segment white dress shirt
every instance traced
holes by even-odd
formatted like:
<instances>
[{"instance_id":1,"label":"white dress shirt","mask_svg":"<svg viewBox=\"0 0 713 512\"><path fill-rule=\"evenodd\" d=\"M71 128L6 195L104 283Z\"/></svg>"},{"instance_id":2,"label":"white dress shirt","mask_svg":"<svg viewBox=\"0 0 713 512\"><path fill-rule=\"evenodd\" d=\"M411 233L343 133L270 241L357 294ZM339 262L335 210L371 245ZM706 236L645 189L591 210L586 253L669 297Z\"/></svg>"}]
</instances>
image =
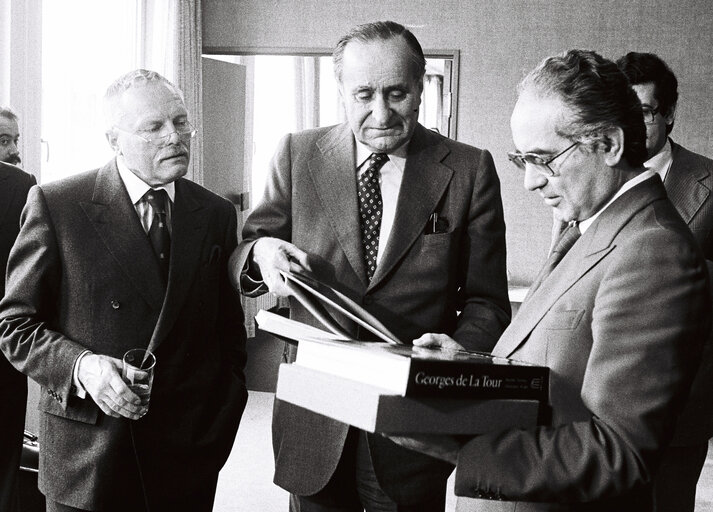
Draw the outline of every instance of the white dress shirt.
<instances>
[{"instance_id":1,"label":"white dress shirt","mask_svg":"<svg viewBox=\"0 0 713 512\"><path fill-rule=\"evenodd\" d=\"M667 139L666 143L659 152L644 163L644 167L653 171L660 175L662 181L664 183L673 161L671 144L670 139Z\"/></svg>"}]
</instances>

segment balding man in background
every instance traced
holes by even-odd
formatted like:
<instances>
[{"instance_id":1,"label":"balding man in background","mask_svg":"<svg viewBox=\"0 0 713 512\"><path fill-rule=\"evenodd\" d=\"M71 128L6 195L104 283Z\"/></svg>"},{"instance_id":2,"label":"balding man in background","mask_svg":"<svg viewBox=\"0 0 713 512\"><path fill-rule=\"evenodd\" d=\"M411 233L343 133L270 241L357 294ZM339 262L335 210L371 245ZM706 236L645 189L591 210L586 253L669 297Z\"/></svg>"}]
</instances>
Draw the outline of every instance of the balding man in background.
<instances>
[{"instance_id":1,"label":"balding man in background","mask_svg":"<svg viewBox=\"0 0 713 512\"><path fill-rule=\"evenodd\" d=\"M30 189L36 182L35 177L12 165L20 163L18 146L19 134L17 116L10 108L0 106L0 268L3 272L0 276L0 298L5 294L5 271L10 251L18 234L20 226L20 216ZM27 378L10 365L4 356L0 356L0 499L0 510L14 512L17 506L17 487L24 426L27 394Z\"/></svg>"}]
</instances>

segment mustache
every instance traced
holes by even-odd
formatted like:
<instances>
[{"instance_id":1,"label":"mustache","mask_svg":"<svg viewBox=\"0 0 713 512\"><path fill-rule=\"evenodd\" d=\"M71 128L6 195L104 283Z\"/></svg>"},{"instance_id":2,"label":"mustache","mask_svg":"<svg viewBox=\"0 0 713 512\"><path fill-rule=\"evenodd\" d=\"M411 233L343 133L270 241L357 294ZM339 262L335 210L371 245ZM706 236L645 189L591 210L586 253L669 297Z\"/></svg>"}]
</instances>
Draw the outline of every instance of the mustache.
<instances>
[{"instance_id":1,"label":"mustache","mask_svg":"<svg viewBox=\"0 0 713 512\"><path fill-rule=\"evenodd\" d=\"M11 155L11 156L6 157L5 162L10 164L13 165L17 165L21 163L21 159L19 156L15 155Z\"/></svg>"}]
</instances>

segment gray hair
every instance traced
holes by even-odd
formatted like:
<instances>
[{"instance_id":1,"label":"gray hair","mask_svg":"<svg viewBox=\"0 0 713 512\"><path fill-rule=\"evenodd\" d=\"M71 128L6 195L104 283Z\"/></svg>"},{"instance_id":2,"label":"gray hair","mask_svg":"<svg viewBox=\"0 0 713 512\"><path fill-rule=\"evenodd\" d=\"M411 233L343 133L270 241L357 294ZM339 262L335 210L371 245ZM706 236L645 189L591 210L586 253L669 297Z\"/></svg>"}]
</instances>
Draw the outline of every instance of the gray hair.
<instances>
[{"instance_id":1,"label":"gray hair","mask_svg":"<svg viewBox=\"0 0 713 512\"><path fill-rule=\"evenodd\" d=\"M364 43L379 40L385 41L402 37L409 50L409 56L413 77L417 82L422 80L425 74L426 61L420 44L414 35L402 25L391 21L377 21L356 26L339 40L333 52L334 73L339 84L342 80L343 55L346 45L352 41L358 41Z\"/></svg>"},{"instance_id":2,"label":"gray hair","mask_svg":"<svg viewBox=\"0 0 713 512\"><path fill-rule=\"evenodd\" d=\"M646 134L640 102L624 73L611 61L592 51L575 49L562 54L549 57L544 60L524 78L517 88L520 95L526 90L531 90L545 96L550 95L558 97L570 110L570 115L566 117L567 125L558 127L558 134L573 141L579 141L595 149L601 144L607 145L607 141L602 138L606 130L615 127L621 128L624 134L624 157L632 167L640 167L647 158L646 147Z\"/></svg>"},{"instance_id":3,"label":"gray hair","mask_svg":"<svg viewBox=\"0 0 713 512\"><path fill-rule=\"evenodd\" d=\"M103 102L105 118L108 130L117 124L119 112L117 110L116 102L124 92L133 87L141 87L153 83L159 83L164 84L173 91L183 102L184 99L182 91L166 78L154 71L143 69L136 69L121 76L109 85L105 93Z\"/></svg>"}]
</instances>

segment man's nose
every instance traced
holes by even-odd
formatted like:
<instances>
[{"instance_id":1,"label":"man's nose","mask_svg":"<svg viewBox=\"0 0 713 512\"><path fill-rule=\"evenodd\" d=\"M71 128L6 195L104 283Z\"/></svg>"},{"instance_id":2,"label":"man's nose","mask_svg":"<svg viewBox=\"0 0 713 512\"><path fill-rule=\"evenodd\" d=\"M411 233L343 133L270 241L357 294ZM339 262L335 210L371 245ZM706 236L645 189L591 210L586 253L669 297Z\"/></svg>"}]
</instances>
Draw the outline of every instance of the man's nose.
<instances>
[{"instance_id":1,"label":"man's nose","mask_svg":"<svg viewBox=\"0 0 713 512\"><path fill-rule=\"evenodd\" d=\"M527 163L525 166L524 182L524 186L527 190L532 191L539 189L543 187L547 184L547 177L533 168L535 167L531 164Z\"/></svg>"},{"instance_id":2,"label":"man's nose","mask_svg":"<svg viewBox=\"0 0 713 512\"><path fill-rule=\"evenodd\" d=\"M378 123L382 125L386 123L389 119L391 115L391 108L389 102L383 97L379 95L374 101L372 105L372 116Z\"/></svg>"}]
</instances>

